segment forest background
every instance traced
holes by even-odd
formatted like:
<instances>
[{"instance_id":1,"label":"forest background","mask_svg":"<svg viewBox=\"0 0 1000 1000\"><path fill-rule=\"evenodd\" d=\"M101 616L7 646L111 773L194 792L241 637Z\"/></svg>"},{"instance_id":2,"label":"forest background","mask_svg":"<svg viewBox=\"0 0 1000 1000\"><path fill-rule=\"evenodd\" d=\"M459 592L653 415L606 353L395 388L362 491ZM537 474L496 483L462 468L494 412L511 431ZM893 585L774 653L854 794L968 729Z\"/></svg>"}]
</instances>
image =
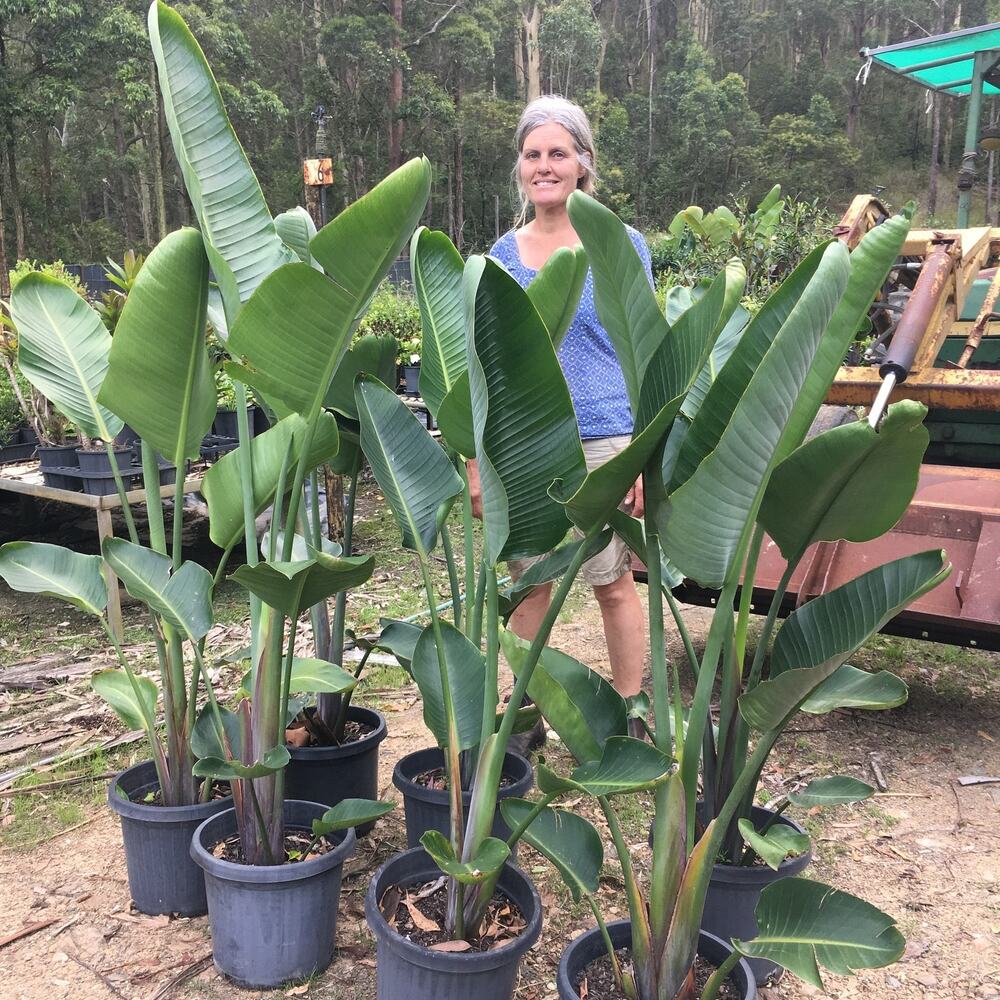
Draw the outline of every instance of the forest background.
<instances>
[{"instance_id":1,"label":"forest background","mask_svg":"<svg viewBox=\"0 0 1000 1000\"><path fill-rule=\"evenodd\" d=\"M864 85L858 49L1000 20L998 0L386 0L193 0L175 3L206 51L234 123L275 213L303 202L301 160L318 154L333 156L335 179L329 195L330 216L407 158L424 153L435 167L434 185L425 223L445 230L464 252L485 249L516 215L510 176L514 127L524 102L540 93L559 92L585 105L596 127L601 199L644 232L663 229L680 208L762 198L772 185L838 215L857 191L878 191L894 207L916 197L920 222L953 223L966 105L962 99L937 96L875 67ZM17 258L90 262L146 249L193 217L169 142L145 28L146 0L0 0L0 285ZM978 172L972 220L995 219L1000 196L994 153ZM983 118L998 118L1000 108L987 99Z\"/></svg>"}]
</instances>

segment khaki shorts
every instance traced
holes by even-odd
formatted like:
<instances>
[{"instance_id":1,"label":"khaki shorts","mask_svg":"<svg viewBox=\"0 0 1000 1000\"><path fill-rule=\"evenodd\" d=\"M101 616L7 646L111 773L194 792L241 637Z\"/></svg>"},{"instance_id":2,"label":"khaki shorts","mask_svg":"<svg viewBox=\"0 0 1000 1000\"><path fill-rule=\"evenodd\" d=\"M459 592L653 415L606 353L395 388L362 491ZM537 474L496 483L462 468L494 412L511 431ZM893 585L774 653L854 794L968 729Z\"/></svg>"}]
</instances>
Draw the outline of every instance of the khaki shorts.
<instances>
[{"instance_id":1,"label":"khaki shorts","mask_svg":"<svg viewBox=\"0 0 1000 1000\"><path fill-rule=\"evenodd\" d=\"M631 570L631 553L624 541L616 533L607 547L582 565L581 572L584 579L592 586L601 586L613 583ZM587 439L582 442L587 469L591 471L608 461L627 447L632 440L630 435L605 438ZM511 577L516 581L534 564L544 557L536 556L507 562ZM573 531L576 537L583 537L579 531Z\"/></svg>"}]
</instances>

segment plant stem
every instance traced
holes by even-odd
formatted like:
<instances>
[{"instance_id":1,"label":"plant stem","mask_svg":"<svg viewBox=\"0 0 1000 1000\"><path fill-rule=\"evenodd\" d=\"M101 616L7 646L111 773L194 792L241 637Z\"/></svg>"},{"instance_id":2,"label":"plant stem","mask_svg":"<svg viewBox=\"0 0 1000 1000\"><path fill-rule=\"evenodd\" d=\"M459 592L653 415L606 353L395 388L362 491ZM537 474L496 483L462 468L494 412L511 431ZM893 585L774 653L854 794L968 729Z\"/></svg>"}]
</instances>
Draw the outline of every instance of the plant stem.
<instances>
[{"instance_id":1,"label":"plant stem","mask_svg":"<svg viewBox=\"0 0 1000 1000\"><path fill-rule=\"evenodd\" d=\"M134 520L114 450L114 439L102 436L109 461L127 528L130 540L135 544L140 544ZM101 427L103 435L109 435L107 428ZM155 486L158 492L158 475Z\"/></svg>"},{"instance_id":2,"label":"plant stem","mask_svg":"<svg viewBox=\"0 0 1000 1000\"><path fill-rule=\"evenodd\" d=\"M673 594L665 584L662 590L685 648L693 678L697 680L699 668L698 658L678 604Z\"/></svg>"},{"instance_id":3,"label":"plant stem","mask_svg":"<svg viewBox=\"0 0 1000 1000\"><path fill-rule=\"evenodd\" d=\"M496 720L498 681L499 631L497 608L497 584L495 572L486 572L486 579L486 668L480 748L485 747L487 741L494 732Z\"/></svg>"},{"instance_id":4,"label":"plant stem","mask_svg":"<svg viewBox=\"0 0 1000 1000\"><path fill-rule=\"evenodd\" d=\"M740 953L734 950L731 954L718 966L709 978L702 992L701 1000L716 1000L720 989L742 957Z\"/></svg>"},{"instance_id":5,"label":"plant stem","mask_svg":"<svg viewBox=\"0 0 1000 1000\"><path fill-rule=\"evenodd\" d=\"M252 447L252 440L249 436L249 426L245 416L246 406L246 390L243 382L235 381L234 386L237 408L239 443L237 451L243 504L244 538L246 553L246 564L250 567L256 566L259 561L256 533L256 520ZM259 662L262 604L259 598L251 593L249 599L251 627L251 662L255 671ZM238 414L244 412L244 419L240 422ZM236 318L226 317L231 322Z\"/></svg>"},{"instance_id":6,"label":"plant stem","mask_svg":"<svg viewBox=\"0 0 1000 1000\"><path fill-rule=\"evenodd\" d=\"M276 865L275 856L270 844L269 831L268 826L265 822L256 790L253 783L254 779L247 779L246 783L258 828L258 840L263 844L268 865Z\"/></svg>"},{"instance_id":7,"label":"plant stem","mask_svg":"<svg viewBox=\"0 0 1000 1000\"><path fill-rule=\"evenodd\" d=\"M159 489L159 469L155 453L145 440L140 441L144 484L146 488L146 500L150 545L153 550L165 555L167 551L166 544L162 499ZM152 483L157 484L154 489L149 488Z\"/></svg>"},{"instance_id":8,"label":"plant stem","mask_svg":"<svg viewBox=\"0 0 1000 1000\"><path fill-rule=\"evenodd\" d=\"M462 630L463 610L463 600L455 557L449 531L446 524L441 525L441 536L442 546L446 559L451 595L454 624L457 629Z\"/></svg>"},{"instance_id":9,"label":"plant stem","mask_svg":"<svg viewBox=\"0 0 1000 1000\"><path fill-rule=\"evenodd\" d=\"M465 463L460 456L456 458L456 467L465 487L462 492L463 543L464 555L464 587L467 600L465 611L466 636L478 646L480 641L474 637L475 629L475 619L468 601L468 596L478 592L476 585L476 574L471 494L468 488L468 478Z\"/></svg>"},{"instance_id":10,"label":"plant stem","mask_svg":"<svg viewBox=\"0 0 1000 1000\"><path fill-rule=\"evenodd\" d=\"M625 978L613 944L610 937L604 918L592 895L588 894L586 898L595 917L604 942L612 969L613 976L618 989L622 992L631 1000L636 1000L635 984L630 977Z\"/></svg>"}]
</instances>

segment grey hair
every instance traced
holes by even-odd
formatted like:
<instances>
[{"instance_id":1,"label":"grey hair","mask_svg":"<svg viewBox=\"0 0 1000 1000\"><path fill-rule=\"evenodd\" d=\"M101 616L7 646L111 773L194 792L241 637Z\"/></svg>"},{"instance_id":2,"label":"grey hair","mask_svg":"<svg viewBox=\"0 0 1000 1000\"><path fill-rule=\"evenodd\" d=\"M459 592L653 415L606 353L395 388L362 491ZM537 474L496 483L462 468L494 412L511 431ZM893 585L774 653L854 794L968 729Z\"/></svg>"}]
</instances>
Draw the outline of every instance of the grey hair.
<instances>
[{"instance_id":1,"label":"grey hair","mask_svg":"<svg viewBox=\"0 0 1000 1000\"><path fill-rule=\"evenodd\" d=\"M527 105L522 113L515 132L515 145L518 156L512 171L512 180L520 205L520 212L514 228L519 228L525 221L529 202L520 180L519 160L526 138L535 129L546 124L558 124L565 128L572 139L577 159L586 172L578 181L578 188L588 194L594 193L598 179L595 166L595 146L592 130L586 114L580 106L558 94L542 95Z\"/></svg>"}]
</instances>

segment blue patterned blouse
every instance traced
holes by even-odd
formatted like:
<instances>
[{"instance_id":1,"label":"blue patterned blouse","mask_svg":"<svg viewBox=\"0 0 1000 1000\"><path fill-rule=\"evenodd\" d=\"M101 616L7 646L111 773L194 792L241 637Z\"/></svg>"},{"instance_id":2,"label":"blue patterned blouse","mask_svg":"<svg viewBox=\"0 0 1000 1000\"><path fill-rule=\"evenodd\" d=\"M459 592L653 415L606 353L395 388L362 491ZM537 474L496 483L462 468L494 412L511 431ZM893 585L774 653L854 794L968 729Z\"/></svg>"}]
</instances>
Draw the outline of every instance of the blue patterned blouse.
<instances>
[{"instance_id":1,"label":"blue patterned blouse","mask_svg":"<svg viewBox=\"0 0 1000 1000\"><path fill-rule=\"evenodd\" d=\"M577 313L558 351L558 355L572 398L582 440L632 434L633 422L622 372L609 336L598 319L594 299L593 277L589 268ZM490 250L490 255L501 262L522 287L526 287L538 272L524 265L520 257L513 229L500 238ZM628 235L639 254L651 283L652 279L649 250L641 234L627 226Z\"/></svg>"}]
</instances>

